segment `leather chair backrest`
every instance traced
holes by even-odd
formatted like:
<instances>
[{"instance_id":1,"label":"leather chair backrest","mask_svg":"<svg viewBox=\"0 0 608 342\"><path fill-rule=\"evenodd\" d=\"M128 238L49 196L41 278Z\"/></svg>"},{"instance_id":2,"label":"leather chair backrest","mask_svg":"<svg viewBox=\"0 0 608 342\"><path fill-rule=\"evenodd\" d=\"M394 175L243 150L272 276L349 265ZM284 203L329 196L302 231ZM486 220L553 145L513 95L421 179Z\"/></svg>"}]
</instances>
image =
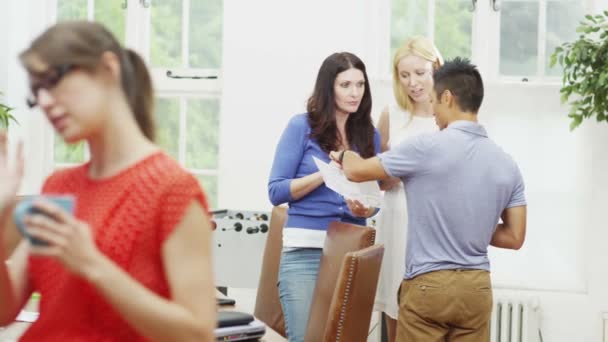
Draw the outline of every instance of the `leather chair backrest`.
<instances>
[{"instance_id":1,"label":"leather chair backrest","mask_svg":"<svg viewBox=\"0 0 608 342\"><path fill-rule=\"evenodd\" d=\"M329 312L329 307L333 297L341 267L346 253L357 251L373 245L375 240L375 228L367 227L341 222L331 222L328 228L320 263L318 276L313 294L308 323L305 338L305 342L317 342L322 341L324 334Z\"/></svg>"},{"instance_id":2,"label":"leather chair backrest","mask_svg":"<svg viewBox=\"0 0 608 342\"><path fill-rule=\"evenodd\" d=\"M354 342L366 342L367 338L379 276L384 250L384 245L375 245L359 251L347 253L344 259L340 272L332 301L330 305L328 318L323 342L339 342L343 341Z\"/></svg>"},{"instance_id":3,"label":"leather chair backrest","mask_svg":"<svg viewBox=\"0 0 608 342\"><path fill-rule=\"evenodd\" d=\"M254 316L265 323L271 328L283 336L286 337L285 325L277 284L280 261L282 250L282 233L287 215L287 207L274 207L272 210L268 233L263 256L262 265L256 299L254 312Z\"/></svg>"}]
</instances>

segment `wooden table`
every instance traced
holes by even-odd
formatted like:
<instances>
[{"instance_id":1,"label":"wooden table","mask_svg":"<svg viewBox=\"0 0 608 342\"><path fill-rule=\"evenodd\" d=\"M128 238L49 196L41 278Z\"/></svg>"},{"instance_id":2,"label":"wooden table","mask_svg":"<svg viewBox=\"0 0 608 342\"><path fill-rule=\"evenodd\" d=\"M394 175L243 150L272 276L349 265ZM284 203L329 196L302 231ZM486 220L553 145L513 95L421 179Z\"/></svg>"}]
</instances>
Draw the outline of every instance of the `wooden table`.
<instances>
[{"instance_id":1,"label":"wooden table","mask_svg":"<svg viewBox=\"0 0 608 342\"><path fill-rule=\"evenodd\" d=\"M31 323L21 322L16 322L3 329L0 329L0 342L6 342L17 341L22 334L27 330ZM259 340L263 342L285 342L288 340L269 327L266 327L266 333L264 337ZM248 302L246 301L240 301L239 298L229 297L236 300L236 306L225 306L220 308L220 310L231 310L240 311L248 313L253 313L253 307L249 307L246 305L239 305L240 302ZM33 299L28 302L25 309L29 311L37 311L38 307L38 299ZM217 290L217 297L226 297Z\"/></svg>"}]
</instances>

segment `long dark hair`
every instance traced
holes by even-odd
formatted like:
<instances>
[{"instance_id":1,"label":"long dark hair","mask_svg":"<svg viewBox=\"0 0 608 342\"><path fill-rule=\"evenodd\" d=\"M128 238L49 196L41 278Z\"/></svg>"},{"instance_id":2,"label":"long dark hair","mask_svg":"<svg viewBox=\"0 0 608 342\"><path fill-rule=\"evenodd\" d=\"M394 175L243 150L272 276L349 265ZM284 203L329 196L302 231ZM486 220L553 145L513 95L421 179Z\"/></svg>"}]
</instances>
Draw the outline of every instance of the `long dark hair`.
<instances>
[{"instance_id":1,"label":"long dark hair","mask_svg":"<svg viewBox=\"0 0 608 342\"><path fill-rule=\"evenodd\" d=\"M372 103L370 87L364 63L354 54L346 52L332 54L326 58L320 68L317 77L313 93L307 102L308 119L311 130L311 138L316 139L322 150L328 153L333 150L337 150L338 133L335 114L336 110L334 83L338 74L352 68L358 69L364 74L365 84L365 90L360 104L357 111L349 114L345 127L346 137L351 147L356 149L360 155L366 158L375 155L374 142L374 128L371 117L371 109Z\"/></svg>"},{"instance_id":2,"label":"long dark hair","mask_svg":"<svg viewBox=\"0 0 608 342\"><path fill-rule=\"evenodd\" d=\"M150 75L142 58L135 52L129 49L123 49L113 35L101 24L85 21L70 21L56 24L48 29L32 42L30 47L20 54L20 60L29 71L29 56L35 56L52 67L67 65L77 66L89 71L95 70L103 53L107 51L112 52L120 59L121 71L121 85L139 127L145 136L153 142L155 135L155 129L153 113L153 88Z\"/></svg>"}]
</instances>

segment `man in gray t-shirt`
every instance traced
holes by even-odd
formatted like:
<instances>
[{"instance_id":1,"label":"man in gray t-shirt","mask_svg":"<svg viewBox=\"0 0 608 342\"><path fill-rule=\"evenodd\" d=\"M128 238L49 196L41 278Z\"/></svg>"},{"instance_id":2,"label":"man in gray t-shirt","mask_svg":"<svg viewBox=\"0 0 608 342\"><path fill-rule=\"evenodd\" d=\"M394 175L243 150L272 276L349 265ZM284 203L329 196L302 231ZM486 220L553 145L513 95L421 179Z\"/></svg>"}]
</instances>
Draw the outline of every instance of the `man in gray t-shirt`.
<instances>
[{"instance_id":1,"label":"man in gray t-shirt","mask_svg":"<svg viewBox=\"0 0 608 342\"><path fill-rule=\"evenodd\" d=\"M363 159L353 152L331 152L332 158L341 164L347 177L353 181L384 180L390 177L402 178L406 191L409 221L404 278L399 294L400 308L397 341L484 341L488 339L492 297L487 250L489 245L504 248L519 249L524 242L526 225L526 203L522 176L514 160L489 138L485 130L477 121L477 114L483 98L483 84L479 71L467 61L457 58L435 71L434 80L433 107L440 132L414 137L373 158Z\"/></svg>"}]
</instances>

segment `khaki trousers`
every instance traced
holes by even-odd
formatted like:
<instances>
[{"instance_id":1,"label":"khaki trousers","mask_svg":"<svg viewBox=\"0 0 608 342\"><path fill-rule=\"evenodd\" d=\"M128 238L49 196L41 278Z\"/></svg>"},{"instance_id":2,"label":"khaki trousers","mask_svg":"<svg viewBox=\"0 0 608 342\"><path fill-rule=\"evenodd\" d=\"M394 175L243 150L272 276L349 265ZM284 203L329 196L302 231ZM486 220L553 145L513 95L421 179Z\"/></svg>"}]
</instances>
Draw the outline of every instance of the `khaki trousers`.
<instances>
[{"instance_id":1,"label":"khaki trousers","mask_svg":"<svg viewBox=\"0 0 608 342\"><path fill-rule=\"evenodd\" d=\"M396 342L484 342L489 341L489 323L492 307L492 292L490 276L488 271L460 269L456 270L442 270L423 274L412 279L403 281L399 291L399 316Z\"/></svg>"}]
</instances>

